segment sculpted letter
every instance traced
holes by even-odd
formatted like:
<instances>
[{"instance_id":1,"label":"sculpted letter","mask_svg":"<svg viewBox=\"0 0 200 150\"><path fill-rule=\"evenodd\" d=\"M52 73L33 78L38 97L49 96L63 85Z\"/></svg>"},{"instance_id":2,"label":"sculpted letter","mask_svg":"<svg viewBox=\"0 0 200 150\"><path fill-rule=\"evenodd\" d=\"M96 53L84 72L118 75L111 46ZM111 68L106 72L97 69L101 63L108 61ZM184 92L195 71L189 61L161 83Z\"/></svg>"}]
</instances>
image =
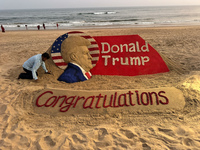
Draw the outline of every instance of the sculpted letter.
<instances>
[{"instance_id":1,"label":"sculpted letter","mask_svg":"<svg viewBox=\"0 0 200 150\"><path fill-rule=\"evenodd\" d=\"M100 92L99 96L95 96L98 98L97 101L95 108L96 106L96 108L100 108L102 107L98 106L100 99L104 97L101 95L101 94Z\"/></svg>"},{"instance_id":2,"label":"sculpted letter","mask_svg":"<svg viewBox=\"0 0 200 150\"><path fill-rule=\"evenodd\" d=\"M141 105L139 97L139 95L138 91L135 91L137 97L137 101L138 105Z\"/></svg>"},{"instance_id":3,"label":"sculpted letter","mask_svg":"<svg viewBox=\"0 0 200 150\"><path fill-rule=\"evenodd\" d=\"M143 52L149 52L148 44L145 40L145 45L142 46L141 49Z\"/></svg>"},{"instance_id":4,"label":"sculpted letter","mask_svg":"<svg viewBox=\"0 0 200 150\"><path fill-rule=\"evenodd\" d=\"M134 43L130 43L129 46L133 46L129 48L129 52L136 52L135 44Z\"/></svg>"},{"instance_id":5,"label":"sculpted letter","mask_svg":"<svg viewBox=\"0 0 200 150\"><path fill-rule=\"evenodd\" d=\"M146 62L149 62L149 57L147 56L143 56L145 57L141 57L142 65L145 65Z\"/></svg>"},{"instance_id":6,"label":"sculpted letter","mask_svg":"<svg viewBox=\"0 0 200 150\"><path fill-rule=\"evenodd\" d=\"M104 98L103 106L104 108L111 107L112 107L113 95L111 95L110 102L110 104L106 106L107 95L105 95Z\"/></svg>"},{"instance_id":7,"label":"sculpted letter","mask_svg":"<svg viewBox=\"0 0 200 150\"><path fill-rule=\"evenodd\" d=\"M107 66L108 64L108 58L112 58L111 57L110 55L105 55L101 57L104 58L105 58L104 65Z\"/></svg>"},{"instance_id":8,"label":"sculpted letter","mask_svg":"<svg viewBox=\"0 0 200 150\"><path fill-rule=\"evenodd\" d=\"M164 98L166 101L167 102L164 102L160 100L160 103L164 105L168 104L169 102L168 98L165 96L160 94L164 93L165 95L165 92L164 91L160 91L158 94L159 96Z\"/></svg>"},{"instance_id":9,"label":"sculpted letter","mask_svg":"<svg viewBox=\"0 0 200 150\"><path fill-rule=\"evenodd\" d=\"M121 52L123 52L123 47L125 47L125 51L128 52L128 45L126 44L122 45L121 43L120 46Z\"/></svg>"},{"instance_id":10,"label":"sculpted letter","mask_svg":"<svg viewBox=\"0 0 200 150\"><path fill-rule=\"evenodd\" d=\"M53 106L51 107L54 107L57 103L59 100L59 99L64 98L62 102L59 107L61 107L64 103L67 98L67 96L65 95L63 96L59 96L57 100Z\"/></svg>"},{"instance_id":11,"label":"sculpted letter","mask_svg":"<svg viewBox=\"0 0 200 150\"><path fill-rule=\"evenodd\" d=\"M109 53L110 51L110 47L109 43L101 43L102 45L102 52L100 53ZM108 45L106 46L108 47L106 52L104 45Z\"/></svg>"},{"instance_id":12,"label":"sculpted letter","mask_svg":"<svg viewBox=\"0 0 200 150\"><path fill-rule=\"evenodd\" d=\"M113 60L112 64L115 65L115 62L120 60L118 59L120 58L113 58Z\"/></svg>"},{"instance_id":13,"label":"sculpted letter","mask_svg":"<svg viewBox=\"0 0 200 150\"><path fill-rule=\"evenodd\" d=\"M124 63L123 61L123 57L119 57L121 58L121 65L129 65L128 61L128 57L125 57L125 59L124 57L125 61Z\"/></svg>"},{"instance_id":14,"label":"sculpted letter","mask_svg":"<svg viewBox=\"0 0 200 150\"><path fill-rule=\"evenodd\" d=\"M159 105L159 101L158 96L156 92L148 92L150 98L150 102L152 106L153 104L153 96L152 96L154 93L156 100L156 104Z\"/></svg>"},{"instance_id":15,"label":"sculpted letter","mask_svg":"<svg viewBox=\"0 0 200 150\"><path fill-rule=\"evenodd\" d=\"M39 100L44 94L49 93L53 94L53 92L51 91L47 91L43 93L37 98L36 103L37 106L40 107L44 106L46 104L41 105L39 104Z\"/></svg>"},{"instance_id":16,"label":"sculpted letter","mask_svg":"<svg viewBox=\"0 0 200 150\"><path fill-rule=\"evenodd\" d=\"M130 57L130 64L133 65L139 65L140 67L141 63L140 58L138 57ZM133 62L134 59L134 64Z\"/></svg>"},{"instance_id":17,"label":"sculpted letter","mask_svg":"<svg viewBox=\"0 0 200 150\"><path fill-rule=\"evenodd\" d=\"M86 109L88 108L93 109L92 105L94 101L95 97L96 96L89 96L85 101L83 105L83 108ZM87 107L86 104L89 99L91 99L91 101L89 105Z\"/></svg>"},{"instance_id":18,"label":"sculpted letter","mask_svg":"<svg viewBox=\"0 0 200 150\"><path fill-rule=\"evenodd\" d=\"M65 104L68 104L66 105L60 109L60 112L65 112L69 110L69 109L73 104L73 102L76 97L77 96L70 96L72 97L68 97L65 101ZM69 101L71 98L72 100L69 102ZM65 110L65 108L66 108L66 109Z\"/></svg>"},{"instance_id":19,"label":"sculpted letter","mask_svg":"<svg viewBox=\"0 0 200 150\"><path fill-rule=\"evenodd\" d=\"M145 92L144 91L141 95L141 100L143 105L149 105L149 97L147 93ZM146 95L146 102L145 104L143 97L144 99L143 95Z\"/></svg>"},{"instance_id":20,"label":"sculpted letter","mask_svg":"<svg viewBox=\"0 0 200 150\"><path fill-rule=\"evenodd\" d=\"M139 47L139 42L137 40L136 44L137 52L141 52L141 51Z\"/></svg>"},{"instance_id":21,"label":"sculpted letter","mask_svg":"<svg viewBox=\"0 0 200 150\"><path fill-rule=\"evenodd\" d=\"M132 103L132 96L133 94L130 90L127 94L129 95L129 99L131 106L132 106L136 105Z\"/></svg>"},{"instance_id":22,"label":"sculpted letter","mask_svg":"<svg viewBox=\"0 0 200 150\"><path fill-rule=\"evenodd\" d=\"M117 93L116 91L115 93L114 101L113 104L114 102L114 107L120 107L116 105Z\"/></svg>"},{"instance_id":23,"label":"sculpted letter","mask_svg":"<svg viewBox=\"0 0 200 150\"><path fill-rule=\"evenodd\" d=\"M125 105L125 106L129 106L127 103L126 94L122 94L120 95L119 96L118 100L118 104L121 108L122 107ZM123 104L121 104L121 100L123 100ZM124 98L122 98L123 95Z\"/></svg>"},{"instance_id":24,"label":"sculpted letter","mask_svg":"<svg viewBox=\"0 0 200 150\"><path fill-rule=\"evenodd\" d=\"M45 107L49 107L50 106L57 101L57 96L53 96L51 97L46 101L45 106ZM49 105L48 102L52 100L53 98L53 100Z\"/></svg>"},{"instance_id":25,"label":"sculpted letter","mask_svg":"<svg viewBox=\"0 0 200 150\"><path fill-rule=\"evenodd\" d=\"M111 52L114 53L118 53L119 51L119 46L117 45L113 45L111 48ZM115 49L115 47L116 47L116 48Z\"/></svg>"}]
</instances>

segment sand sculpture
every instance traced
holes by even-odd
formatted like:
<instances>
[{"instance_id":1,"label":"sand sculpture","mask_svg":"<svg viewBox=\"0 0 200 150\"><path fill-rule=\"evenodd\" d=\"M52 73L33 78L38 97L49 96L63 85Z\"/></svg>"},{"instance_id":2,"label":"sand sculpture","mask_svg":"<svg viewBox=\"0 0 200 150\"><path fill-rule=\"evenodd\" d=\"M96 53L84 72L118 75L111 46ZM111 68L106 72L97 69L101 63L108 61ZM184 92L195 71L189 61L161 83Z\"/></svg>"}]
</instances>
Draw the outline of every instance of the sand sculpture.
<instances>
[{"instance_id":1,"label":"sand sculpture","mask_svg":"<svg viewBox=\"0 0 200 150\"><path fill-rule=\"evenodd\" d=\"M75 37L70 37L63 41L61 48L62 49L61 53L63 57L63 59L68 65L64 72L65 73L62 73L58 79L59 81L63 81L69 83L84 81L90 79L92 75L91 74L89 71L93 68L92 63L92 58L87 47L87 46L91 45L89 41L81 37L77 36Z\"/></svg>"},{"instance_id":2,"label":"sand sculpture","mask_svg":"<svg viewBox=\"0 0 200 150\"><path fill-rule=\"evenodd\" d=\"M51 69L54 75L54 78L58 79L59 81L63 81L69 83L84 81L90 79L92 75L90 71L97 63L99 59L100 51L95 39L89 36L84 34L83 32L75 31L76 32L71 32L64 34L58 38L56 40L47 52L50 54L52 59L48 60L46 63ZM179 74L181 74L186 72L188 71L183 69L167 57L159 52L158 52L160 56L159 57L164 60L164 61L169 69L169 70L173 70ZM98 70L98 68L96 68L92 70ZM95 54L93 50L97 51ZM89 41L88 38L93 40Z\"/></svg>"},{"instance_id":3,"label":"sand sculpture","mask_svg":"<svg viewBox=\"0 0 200 150\"><path fill-rule=\"evenodd\" d=\"M120 30L120 33L126 34L130 32L134 33L139 30L147 40L152 38L151 44L158 49L163 49L165 56L162 55L171 72L156 75L124 77L120 76L109 76L95 75L89 80L82 82L78 82L71 84L57 81L58 77L65 71L56 66L52 59L49 59L46 64L48 69L52 71L52 75L43 75L40 73L42 80L38 83L27 81L20 81L16 80L16 73L20 72L19 67L23 61L19 61L23 57L27 57L27 48L29 48L31 43L34 45L37 52L31 50L29 55L33 55L40 52L38 45L40 46L49 41L49 39L53 41L58 31L51 31L45 36L38 36L38 39L32 40L33 36L39 34L31 31L26 37L23 31L18 32L14 31L6 34L5 41L1 41L4 48L9 50L1 54L2 61L1 70L2 74L1 78L2 82L1 89L1 115L2 135L0 147L4 149L12 148L25 149L87 149L88 147L92 149L102 149L111 148L132 149L136 148L141 149L198 149L199 147L199 103L199 92L200 79L198 55L199 45L192 42L198 42L199 27L181 28L173 28L169 29L149 30L142 29ZM169 103L174 96L165 94L161 91L170 92L175 90L171 89L165 90L169 87L174 87L183 93L185 101L185 105L180 101L176 102L185 107L180 110L175 110L169 105L162 105L168 102L162 96L168 97ZM51 101L58 101L62 103L54 103L48 107L38 107L32 101L35 96L43 94L44 89L51 89L54 87L53 95L49 92L38 98L38 104L47 106L51 104L48 99L52 97ZM104 108L111 105L102 103L107 94L106 102L111 100L107 93L93 93L91 92L101 90L112 91L113 99L112 107ZM68 104L62 102L66 95L67 90L73 91L71 100L75 99L72 106L70 100ZM151 106L151 101L155 107L165 106L169 106L169 110L162 109L159 111L153 108L149 110L142 110L138 107L146 108ZM90 94L84 99L78 100L78 93L82 89ZM21 38L30 42L24 43L25 46L16 51L16 46ZM191 42L188 46L180 45L181 39ZM8 48L7 39L16 39ZM110 33L108 33L113 35L117 33L115 29L109 29ZM80 111L79 103L84 107L85 114ZM148 94L154 98L150 101L146 101ZM190 70L190 74L186 74L182 67L186 69ZM91 30L90 33L98 35L98 31ZM13 57L12 61L7 60L10 53ZM135 101L131 101L129 95L135 96ZM127 108L137 109L137 111L130 112ZM108 30L103 30L100 35L105 35ZM174 43L174 46L169 46L166 41ZM93 98L90 96L95 96L94 103L90 103ZM95 110L103 112L101 113L93 114ZM179 97L179 93L175 91L174 95ZM116 103L114 103L114 96L117 95ZM127 97L126 101L119 101L125 97ZM51 55L51 47L47 52ZM159 102L154 95L158 95ZM47 96L43 103L43 96ZM192 31L194 35L188 36ZM177 61L173 64L171 59ZM155 46L159 43L162 47ZM118 90L124 90L120 94ZM66 115L71 111L72 115ZM185 64L180 64L182 60ZM197 57L192 56L196 53ZM184 72L182 75L177 74ZM166 56L170 56L170 60ZM132 89L130 93L128 89ZM155 87L159 90L154 90ZM182 66L181 68L177 64Z\"/></svg>"},{"instance_id":4,"label":"sand sculpture","mask_svg":"<svg viewBox=\"0 0 200 150\"><path fill-rule=\"evenodd\" d=\"M64 112L68 114L83 113L102 113L106 111L110 113L120 110L132 111L139 110L150 110L155 109L153 110L176 109L181 109L185 106L185 101L182 92L176 88L172 89L168 87L164 88L140 89L132 89L122 90L118 89L114 90L94 90L90 91L84 90L59 89L54 87L52 88L47 88L41 91L35 96L33 104L36 104L37 112L41 112L43 109L43 113L51 114L51 113L59 115L59 114ZM77 36L69 36L69 38L66 34L59 37L49 49L47 52L51 54L52 58L47 64L51 69L54 74L54 78L59 81L63 81L69 83L84 81L90 79L89 77L85 77L81 76L93 68L92 61L93 60L87 47L91 46L91 42L83 37ZM175 64L166 57L162 56L167 63L166 63L169 68L173 70L177 73L182 73L182 70L179 66L175 67ZM55 45L59 45L58 47Z\"/></svg>"},{"instance_id":5,"label":"sand sculpture","mask_svg":"<svg viewBox=\"0 0 200 150\"><path fill-rule=\"evenodd\" d=\"M83 32L69 32L71 33L64 34L58 38L56 40L50 48L49 47L48 53L50 53L52 57L51 56L52 60L50 63L52 66L52 61L57 66L56 73L58 68L61 70L57 71L61 74L57 76L57 77L59 81L63 81L69 83L71 83L83 81L90 79L92 75L89 70L92 69L94 65L94 61L92 56L90 54L89 47L95 48L95 45L98 49L96 42L95 44L95 41L92 41L92 45L91 43L87 38L94 40L89 36L83 36L84 34L82 35L83 37L79 36L79 33L83 34L81 33ZM76 33L76 36L72 35ZM61 71L65 70L64 71L64 72Z\"/></svg>"}]
</instances>

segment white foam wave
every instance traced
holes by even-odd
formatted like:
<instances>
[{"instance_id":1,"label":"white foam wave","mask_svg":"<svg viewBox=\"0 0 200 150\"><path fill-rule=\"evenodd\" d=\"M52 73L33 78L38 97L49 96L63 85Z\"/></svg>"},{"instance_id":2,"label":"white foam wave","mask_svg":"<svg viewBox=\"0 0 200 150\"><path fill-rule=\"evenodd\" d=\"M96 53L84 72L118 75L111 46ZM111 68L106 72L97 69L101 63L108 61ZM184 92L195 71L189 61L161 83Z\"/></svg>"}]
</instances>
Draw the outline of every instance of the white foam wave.
<instances>
[{"instance_id":1,"label":"white foam wave","mask_svg":"<svg viewBox=\"0 0 200 150\"><path fill-rule=\"evenodd\" d=\"M107 11L109 12L105 11L107 12L94 12L95 16L96 15L109 14L114 14L118 12L111 12Z\"/></svg>"}]
</instances>

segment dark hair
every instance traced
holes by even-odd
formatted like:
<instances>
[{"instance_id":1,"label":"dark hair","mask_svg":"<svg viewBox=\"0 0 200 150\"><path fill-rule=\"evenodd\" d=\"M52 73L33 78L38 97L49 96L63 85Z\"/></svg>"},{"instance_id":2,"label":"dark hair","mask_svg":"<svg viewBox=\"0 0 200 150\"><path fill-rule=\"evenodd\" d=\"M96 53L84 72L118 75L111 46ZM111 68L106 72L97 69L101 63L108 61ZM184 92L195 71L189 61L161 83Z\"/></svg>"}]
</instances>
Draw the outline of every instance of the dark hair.
<instances>
[{"instance_id":1,"label":"dark hair","mask_svg":"<svg viewBox=\"0 0 200 150\"><path fill-rule=\"evenodd\" d=\"M42 54L42 57L44 57L48 59L50 58L49 54L45 52L45 53Z\"/></svg>"}]
</instances>

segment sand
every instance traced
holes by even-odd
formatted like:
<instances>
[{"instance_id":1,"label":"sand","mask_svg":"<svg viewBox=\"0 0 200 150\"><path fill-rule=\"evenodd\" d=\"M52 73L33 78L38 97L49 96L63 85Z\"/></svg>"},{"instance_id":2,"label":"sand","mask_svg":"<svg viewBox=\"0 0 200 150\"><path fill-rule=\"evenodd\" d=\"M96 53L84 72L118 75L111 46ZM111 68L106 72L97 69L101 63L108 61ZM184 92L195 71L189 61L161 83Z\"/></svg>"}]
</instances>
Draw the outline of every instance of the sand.
<instances>
[{"instance_id":1,"label":"sand","mask_svg":"<svg viewBox=\"0 0 200 150\"><path fill-rule=\"evenodd\" d=\"M30 57L36 54L46 52L57 37L71 30L21 31L6 31L6 33L0 33L0 98L0 150L7 150L11 149L16 150L51 150L82 149L111 150L124 149L151 150L169 149L178 150L190 149L194 150L200 149L200 63L199 59L200 55L200 26L182 26L177 27L159 27L137 28L121 28L123 27L104 29L79 29L91 36L108 35L121 35L138 34L165 57L173 62L170 72L153 75L147 75L130 77L118 76L104 76L98 75L94 76L89 80L84 82L69 84L56 81L58 73L50 61L47 62L47 68L52 71L52 75L47 75L40 71L39 74L39 82L35 82L31 80L17 80L18 75L22 72L22 64ZM79 90L103 90L159 88L164 87L174 87L182 91L184 96L186 105L182 110L150 111L138 111L131 113L123 112L119 112L112 114L79 114L68 116L62 115L56 116L34 113L31 107L31 100L37 92L45 88L53 88L57 88ZM176 68L181 68L182 72L177 72Z\"/></svg>"}]
</instances>

